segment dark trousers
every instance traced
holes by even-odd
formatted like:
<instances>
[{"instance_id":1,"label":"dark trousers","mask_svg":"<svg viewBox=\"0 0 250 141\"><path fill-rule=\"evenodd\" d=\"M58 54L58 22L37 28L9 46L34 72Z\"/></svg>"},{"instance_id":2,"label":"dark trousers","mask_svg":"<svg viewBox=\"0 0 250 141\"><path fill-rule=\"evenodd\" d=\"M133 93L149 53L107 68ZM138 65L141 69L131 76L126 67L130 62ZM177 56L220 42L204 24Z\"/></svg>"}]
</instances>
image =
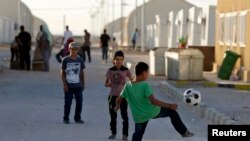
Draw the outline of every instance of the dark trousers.
<instances>
[{"instance_id":1,"label":"dark trousers","mask_svg":"<svg viewBox=\"0 0 250 141\"><path fill-rule=\"evenodd\" d=\"M134 51L136 44L136 40L132 40L132 48Z\"/></svg>"},{"instance_id":2,"label":"dark trousers","mask_svg":"<svg viewBox=\"0 0 250 141\"><path fill-rule=\"evenodd\" d=\"M117 96L110 96L108 97L109 103L109 111L111 119L110 124L110 129L112 134L116 134L117 132L117 127L116 129L117 123L117 112L114 111L115 106L116 104L116 100ZM123 135L129 136L128 135L128 130L129 126L128 122L129 122L127 110L128 105L126 100L124 99L123 99L120 105L120 108L121 116L123 120L122 125L123 123L123 127L122 131Z\"/></svg>"},{"instance_id":3,"label":"dark trousers","mask_svg":"<svg viewBox=\"0 0 250 141\"><path fill-rule=\"evenodd\" d=\"M89 62L91 62L91 56L90 52L91 54L90 50L90 46L85 46L82 48L83 60L86 61L86 55L87 53L88 61Z\"/></svg>"},{"instance_id":4,"label":"dark trousers","mask_svg":"<svg viewBox=\"0 0 250 141\"><path fill-rule=\"evenodd\" d=\"M31 61L30 58L30 54L29 50L26 51L25 49L24 51L20 51L20 66L22 70L24 70L26 66L26 70L30 70Z\"/></svg>"},{"instance_id":5,"label":"dark trousers","mask_svg":"<svg viewBox=\"0 0 250 141\"><path fill-rule=\"evenodd\" d=\"M62 63L63 53L63 49L61 49L57 54L56 52L55 58L56 56L56 60L60 63Z\"/></svg>"},{"instance_id":6,"label":"dark trousers","mask_svg":"<svg viewBox=\"0 0 250 141\"><path fill-rule=\"evenodd\" d=\"M82 88L69 88L69 91L67 92L65 92L65 100L64 111L64 115L63 119L65 120L69 120L69 118L71 107L73 96L74 95L76 103L75 112L74 120L76 121L81 119L82 103L83 99L82 92Z\"/></svg>"},{"instance_id":7,"label":"dark trousers","mask_svg":"<svg viewBox=\"0 0 250 141\"><path fill-rule=\"evenodd\" d=\"M186 133L187 129L185 125L183 123L179 115L176 110L172 110L167 108L163 108L162 106L160 113L154 118L170 117L171 121L172 124L177 132L182 135ZM147 121L143 123L136 123L135 126L135 132L133 134L132 141L141 141L147 125L148 121Z\"/></svg>"},{"instance_id":8,"label":"dark trousers","mask_svg":"<svg viewBox=\"0 0 250 141\"><path fill-rule=\"evenodd\" d=\"M11 62L20 60L18 59L19 57L18 53L19 55L18 50L18 49L11 48Z\"/></svg>"},{"instance_id":9,"label":"dark trousers","mask_svg":"<svg viewBox=\"0 0 250 141\"><path fill-rule=\"evenodd\" d=\"M102 47L102 59L106 61L107 61L108 57L108 47Z\"/></svg>"}]
</instances>

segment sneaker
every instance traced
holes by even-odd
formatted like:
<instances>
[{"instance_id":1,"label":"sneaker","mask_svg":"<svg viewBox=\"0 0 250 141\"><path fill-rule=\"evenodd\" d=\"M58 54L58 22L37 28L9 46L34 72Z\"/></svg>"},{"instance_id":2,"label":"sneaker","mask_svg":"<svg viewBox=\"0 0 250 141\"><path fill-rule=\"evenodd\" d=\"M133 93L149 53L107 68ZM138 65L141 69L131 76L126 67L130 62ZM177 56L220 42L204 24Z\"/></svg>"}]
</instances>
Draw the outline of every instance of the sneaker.
<instances>
[{"instance_id":1,"label":"sneaker","mask_svg":"<svg viewBox=\"0 0 250 141\"><path fill-rule=\"evenodd\" d=\"M128 139L127 135L123 135L121 140L123 141L127 141Z\"/></svg>"},{"instance_id":2,"label":"sneaker","mask_svg":"<svg viewBox=\"0 0 250 141\"><path fill-rule=\"evenodd\" d=\"M112 134L107 138L110 139L115 139L116 135L117 134Z\"/></svg>"},{"instance_id":3,"label":"sneaker","mask_svg":"<svg viewBox=\"0 0 250 141\"><path fill-rule=\"evenodd\" d=\"M68 120L63 120L63 123L66 124L70 124L70 121Z\"/></svg>"},{"instance_id":4,"label":"sneaker","mask_svg":"<svg viewBox=\"0 0 250 141\"><path fill-rule=\"evenodd\" d=\"M76 120L75 123L82 124L84 124L84 121L82 120Z\"/></svg>"},{"instance_id":5,"label":"sneaker","mask_svg":"<svg viewBox=\"0 0 250 141\"><path fill-rule=\"evenodd\" d=\"M181 136L184 137L190 137L194 136L194 134L188 131L186 133Z\"/></svg>"}]
</instances>

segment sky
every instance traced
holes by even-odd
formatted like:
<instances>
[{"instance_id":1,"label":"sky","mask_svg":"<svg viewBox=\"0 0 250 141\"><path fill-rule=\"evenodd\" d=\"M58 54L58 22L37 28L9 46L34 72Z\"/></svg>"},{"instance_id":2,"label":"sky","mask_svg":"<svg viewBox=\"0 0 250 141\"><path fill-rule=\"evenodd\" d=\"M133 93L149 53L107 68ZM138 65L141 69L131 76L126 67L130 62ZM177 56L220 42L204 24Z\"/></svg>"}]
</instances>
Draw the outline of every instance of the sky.
<instances>
[{"instance_id":1,"label":"sky","mask_svg":"<svg viewBox=\"0 0 250 141\"><path fill-rule=\"evenodd\" d=\"M95 13L101 12L102 11L106 11L103 13L103 24L109 22L113 19L112 14L114 10L114 19L121 17L121 0L104 0L107 3L104 3L103 9L100 9L102 0L20 0L24 3L29 7L33 15L45 21L48 25L52 33L62 35L65 29L65 25L68 25L70 29L74 35L82 35L84 29L88 29L89 32L95 26L94 20L90 17ZM135 7L135 0L123 0L123 7L124 11L122 16L127 16ZM200 6L205 5L208 3L215 5L217 0L187 0L187 1L195 3ZM144 1L142 0L137 0L137 5L139 5ZM114 1L115 4L111 3ZM115 6L113 10L113 5Z\"/></svg>"}]
</instances>

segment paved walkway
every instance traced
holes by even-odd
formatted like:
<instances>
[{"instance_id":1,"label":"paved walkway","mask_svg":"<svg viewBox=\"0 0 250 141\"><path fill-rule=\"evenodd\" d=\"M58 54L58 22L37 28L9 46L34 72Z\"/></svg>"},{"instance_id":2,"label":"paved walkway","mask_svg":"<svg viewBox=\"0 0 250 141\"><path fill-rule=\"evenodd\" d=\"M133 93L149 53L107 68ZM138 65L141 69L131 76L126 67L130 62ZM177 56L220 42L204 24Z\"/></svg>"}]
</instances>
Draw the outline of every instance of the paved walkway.
<instances>
[{"instance_id":1,"label":"paved walkway","mask_svg":"<svg viewBox=\"0 0 250 141\"><path fill-rule=\"evenodd\" d=\"M84 97L82 117L85 122L82 126L73 122L69 125L65 125L62 121L63 109L63 94L59 71L60 71L60 64L57 63L53 55L51 59L51 72L28 71L10 70L7 64L5 70L0 75L0 133L1 141L78 141L110 141L106 138L110 134L109 127L109 118L107 100L109 89L104 86L105 74L108 68L112 66L111 61L106 64L101 63L101 50L93 50L92 55L93 58L92 63L86 63L85 75L86 77L86 88L84 92ZM150 76L149 83L151 83L156 93L156 96L162 100L170 102L178 102L178 110L183 120L188 128L195 133L195 136L191 138L182 138L174 129L170 122L169 118L164 118L150 121L144 136L144 141L207 141L207 121L198 117L183 104L170 97L163 94L162 93L159 88L159 80ZM129 113L129 140L131 140L131 136L134 130L134 124L130 112ZM121 119L119 114L118 116L118 133L115 141L121 140ZM1 51L1 55L8 57L9 50ZM70 118L73 121L74 104L73 102Z\"/></svg>"},{"instance_id":2,"label":"paved walkway","mask_svg":"<svg viewBox=\"0 0 250 141\"><path fill-rule=\"evenodd\" d=\"M80 141L84 140L93 141L104 141L109 133L108 130L108 114L106 102L108 89L103 86L105 73L108 67L112 65L110 62L104 66L101 62L100 52L94 52L93 61L90 65L87 62L86 76L87 83L84 97L83 118L86 122L82 127L75 124L67 125L62 124L63 98L59 73L59 64L55 62L55 58L51 58L51 65L52 69L49 73L30 71L31 72L22 71L8 70L8 64L3 66L7 68L0 75L0 129L0 133L1 141L46 141L50 140L57 141L69 141L67 140ZM178 110L187 126L195 133L195 137L187 139L181 138L173 129L169 121L165 119L155 120L151 120L146 132L144 141L151 141L155 140L160 141L207 141L207 124L249 124L249 118L250 108L249 104L250 96L250 92L241 90L207 85L203 82L180 82L167 80L165 76L152 76L151 74L149 81L153 85L158 97L163 100L173 102L178 102L179 108ZM193 87L200 91L202 95L202 102L200 106L192 108L187 106L182 102L181 97L184 90L191 87ZM136 62L141 61L149 62L149 58L148 54L136 54L132 52L126 52L125 57L128 65L133 67ZM9 50L5 48L5 52L1 50L1 54L5 63L9 61L6 58ZM133 131L133 123L131 118L130 127L130 138ZM119 130L117 140L120 139L121 130ZM120 124L117 129L121 129Z\"/></svg>"}]
</instances>

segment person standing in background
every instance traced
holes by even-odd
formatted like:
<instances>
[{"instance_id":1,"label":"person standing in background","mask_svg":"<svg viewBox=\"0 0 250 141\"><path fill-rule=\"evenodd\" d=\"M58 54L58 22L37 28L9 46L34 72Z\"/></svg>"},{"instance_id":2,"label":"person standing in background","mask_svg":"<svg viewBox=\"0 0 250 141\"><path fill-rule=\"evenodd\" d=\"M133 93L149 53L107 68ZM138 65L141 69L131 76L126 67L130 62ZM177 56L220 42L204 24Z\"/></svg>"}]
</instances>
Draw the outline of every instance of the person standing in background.
<instances>
[{"instance_id":1,"label":"person standing in background","mask_svg":"<svg viewBox=\"0 0 250 141\"><path fill-rule=\"evenodd\" d=\"M42 59L44 63L44 71L49 71L49 64L50 52L51 48L49 39L48 38L48 34L45 32L44 27L43 25L40 25L40 31L38 33L36 39L38 49L39 48L42 58Z\"/></svg>"},{"instance_id":2,"label":"person standing in background","mask_svg":"<svg viewBox=\"0 0 250 141\"><path fill-rule=\"evenodd\" d=\"M102 50L102 59L104 63L107 63L108 55L108 48L110 40L110 36L105 32L107 32L105 28L103 31L103 33L100 37L100 42Z\"/></svg>"},{"instance_id":3,"label":"person standing in background","mask_svg":"<svg viewBox=\"0 0 250 141\"><path fill-rule=\"evenodd\" d=\"M31 36L29 32L25 31L25 28L22 24L20 27L20 32L18 36L20 42L19 43L20 62L20 66L22 70L26 69L28 71L30 70L31 62L30 56L31 44Z\"/></svg>"},{"instance_id":4,"label":"person standing in background","mask_svg":"<svg viewBox=\"0 0 250 141\"><path fill-rule=\"evenodd\" d=\"M118 49L118 43L116 42L116 38L114 37L113 36L112 40L109 54L111 59L113 59L114 54Z\"/></svg>"},{"instance_id":5,"label":"person standing in background","mask_svg":"<svg viewBox=\"0 0 250 141\"><path fill-rule=\"evenodd\" d=\"M138 36L138 29L136 28L134 32L132 34L132 41L131 39L132 43L132 50L135 50L137 40Z\"/></svg>"},{"instance_id":6,"label":"person standing in background","mask_svg":"<svg viewBox=\"0 0 250 141\"><path fill-rule=\"evenodd\" d=\"M82 48L81 46L82 55L85 62L86 60L86 54L87 52L88 60L89 64L91 61L91 52L90 47L91 43L90 39L91 35L87 30L86 28L84 31L85 35L83 36L83 40L84 42Z\"/></svg>"},{"instance_id":7,"label":"person standing in background","mask_svg":"<svg viewBox=\"0 0 250 141\"><path fill-rule=\"evenodd\" d=\"M62 40L62 45L65 47L66 44L68 39L71 38L73 38L73 33L69 30L69 26L67 24L66 28L66 32L65 30Z\"/></svg>"}]
</instances>

